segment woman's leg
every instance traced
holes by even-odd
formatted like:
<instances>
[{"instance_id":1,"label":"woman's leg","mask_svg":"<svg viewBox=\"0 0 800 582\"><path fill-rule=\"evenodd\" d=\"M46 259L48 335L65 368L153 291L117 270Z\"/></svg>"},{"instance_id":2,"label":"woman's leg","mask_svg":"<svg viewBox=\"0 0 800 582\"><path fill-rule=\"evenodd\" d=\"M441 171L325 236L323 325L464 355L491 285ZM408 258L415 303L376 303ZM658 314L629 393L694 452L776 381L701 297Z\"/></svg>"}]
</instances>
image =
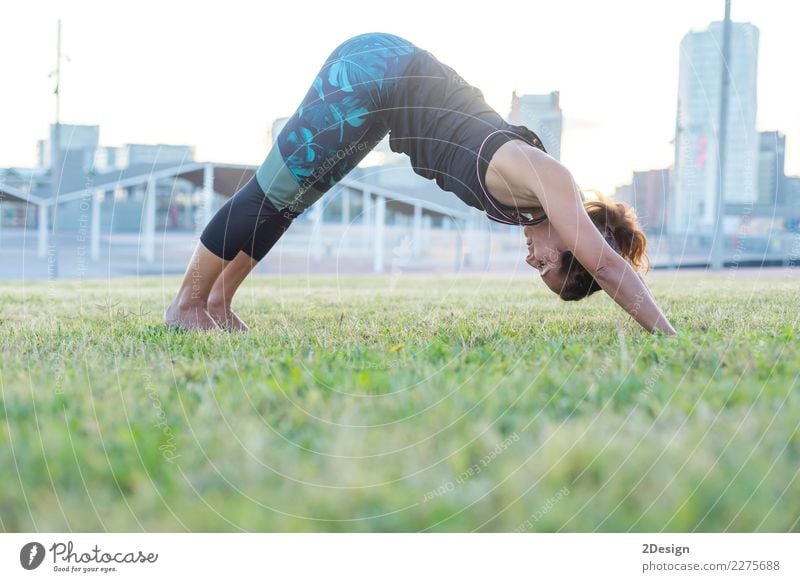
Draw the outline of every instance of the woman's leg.
<instances>
[{"instance_id":1,"label":"woman's leg","mask_svg":"<svg viewBox=\"0 0 800 582\"><path fill-rule=\"evenodd\" d=\"M208 298L208 310L212 318L222 327L230 330L247 331L248 327L231 309L233 298L241 284L255 267L268 253L290 226L293 220L293 214L274 212L269 213L269 219L264 221L257 229L253 237L226 267L215 282Z\"/></svg>"},{"instance_id":2,"label":"woman's leg","mask_svg":"<svg viewBox=\"0 0 800 582\"><path fill-rule=\"evenodd\" d=\"M248 326L232 311L231 306L234 295L242 283L259 262L244 252L240 252L233 261L229 263L216 280L208 298L207 310L214 321L222 328L234 331L249 331Z\"/></svg>"},{"instance_id":3,"label":"woman's leg","mask_svg":"<svg viewBox=\"0 0 800 582\"><path fill-rule=\"evenodd\" d=\"M266 196L254 176L216 212L200 236L200 241L190 262L177 296L165 313L165 324L192 329L213 329L218 327L207 310L210 295L218 278L228 264L234 261L243 250L255 258L257 263L288 227L296 214L278 211ZM240 260L234 271L237 275L226 278L231 281L241 276L242 264Z\"/></svg>"},{"instance_id":4,"label":"woman's leg","mask_svg":"<svg viewBox=\"0 0 800 582\"><path fill-rule=\"evenodd\" d=\"M180 288L176 297L165 312L164 321L167 325L184 328L189 330L196 329L203 330L214 329L218 327L206 309L209 294L216 280L228 262L208 250L201 241L197 246L188 266Z\"/></svg>"},{"instance_id":5,"label":"woman's leg","mask_svg":"<svg viewBox=\"0 0 800 582\"><path fill-rule=\"evenodd\" d=\"M314 203L360 161L389 130L381 114L381 94L387 89L386 78L391 78L414 53L414 46L398 37L382 34L360 35L342 43L326 61L303 102L278 135L275 144L253 178L216 213L204 231L177 298L164 316L167 323L192 328L210 329L213 321L207 310L212 289L223 268L244 250L257 263L285 231L293 219ZM235 290L253 267L252 262L242 259L220 283L219 296L226 300L229 311L233 293L226 297L229 288Z\"/></svg>"}]
</instances>

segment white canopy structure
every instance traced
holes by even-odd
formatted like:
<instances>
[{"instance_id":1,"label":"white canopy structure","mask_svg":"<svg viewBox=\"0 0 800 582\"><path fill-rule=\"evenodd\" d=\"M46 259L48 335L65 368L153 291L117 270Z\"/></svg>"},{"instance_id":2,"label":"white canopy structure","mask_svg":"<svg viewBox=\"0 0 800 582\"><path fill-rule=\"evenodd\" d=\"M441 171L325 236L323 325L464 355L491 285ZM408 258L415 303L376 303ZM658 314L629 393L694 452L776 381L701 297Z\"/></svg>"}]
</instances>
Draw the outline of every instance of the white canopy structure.
<instances>
[{"instance_id":1,"label":"white canopy structure","mask_svg":"<svg viewBox=\"0 0 800 582\"><path fill-rule=\"evenodd\" d=\"M143 187L145 191L139 242L141 255L145 262L155 262L156 234L156 207L157 185L165 181L186 180L202 190L202 198L196 226L199 233L215 212L214 194L229 198L253 176L255 168L251 166L203 162L188 162L180 164L142 164L110 172L73 177L69 186L62 177L61 190L68 190L53 196L51 186L29 193L0 183L0 198L35 205L38 209L38 257L45 258L47 253L49 213L60 205L77 201L88 201L91 206L89 233L91 260L98 261L100 252L100 206L106 193L123 188ZM418 254L421 244L424 215L444 216L461 223L475 216L473 211L458 201L453 201L464 208L447 204L452 201L442 192L443 204L435 200L433 195L412 196L352 179L345 179L335 187L342 190L342 223L350 221L349 210L351 196L362 196L364 219L372 226L373 246L373 271L383 272L385 263L383 242L387 203L413 215L412 244ZM321 224L325 207L320 201L309 210L311 220Z\"/></svg>"}]
</instances>

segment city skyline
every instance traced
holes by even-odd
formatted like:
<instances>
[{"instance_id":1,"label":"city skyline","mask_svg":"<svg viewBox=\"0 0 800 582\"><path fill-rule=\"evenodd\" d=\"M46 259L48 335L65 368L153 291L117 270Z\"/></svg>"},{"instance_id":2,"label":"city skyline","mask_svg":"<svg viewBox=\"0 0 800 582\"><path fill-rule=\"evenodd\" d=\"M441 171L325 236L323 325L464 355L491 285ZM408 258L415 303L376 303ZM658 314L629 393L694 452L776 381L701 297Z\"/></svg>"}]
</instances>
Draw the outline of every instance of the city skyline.
<instances>
[{"instance_id":1,"label":"city skyline","mask_svg":"<svg viewBox=\"0 0 800 582\"><path fill-rule=\"evenodd\" d=\"M522 13L511 4L497 4L506 12L552 22L570 22L570 27L543 26L533 35L520 17L504 21L502 31L477 28L486 24L472 11L452 15L453 28L436 27L442 7L428 8L416 21L401 10L387 27L384 13L368 9L343 22L329 29L313 21L302 39L297 31L277 27L251 35L259 20L253 9L232 8L227 19L195 7L169 5L156 21L146 19L148 8L114 9L90 1L59 9L53 2L36 9L25 6L14 10L16 25L0 42L4 54L24 55L4 67L27 90L4 96L0 122L6 137L0 145L0 166L34 166L37 140L45 137L53 115L52 81L46 74L55 67L55 20L64 18L64 51L70 58L63 71L62 122L101 125L103 145L130 143L187 143L196 146L197 159L250 164L260 164L268 145L269 129L273 119L290 114L325 55L345 37L369 29L391 29L436 54L484 92L488 102L503 116L509 111L511 94L560 92L564 123L561 158L582 186L611 193L616 186L630 180L632 171L673 165L680 40L688 31L702 29L722 17L722 1L700 1L684 9L653 4L646 9L633 2L615 2L616 10L574 2L565 4L573 9L541 3ZM744 0L733 2L733 20L753 23L760 31L757 130L777 130L786 135L786 173L800 174L800 116L795 105L800 93L782 63L798 50L785 9ZM292 20L293 11L271 6L268 21ZM457 33L459 27L482 34L483 44ZM625 27L620 12L643 25L638 28ZM543 48L559 46L560 50L549 55ZM577 5L585 18L574 19ZM253 75L253 63L264 68ZM603 32L592 30L602 21Z\"/></svg>"}]
</instances>

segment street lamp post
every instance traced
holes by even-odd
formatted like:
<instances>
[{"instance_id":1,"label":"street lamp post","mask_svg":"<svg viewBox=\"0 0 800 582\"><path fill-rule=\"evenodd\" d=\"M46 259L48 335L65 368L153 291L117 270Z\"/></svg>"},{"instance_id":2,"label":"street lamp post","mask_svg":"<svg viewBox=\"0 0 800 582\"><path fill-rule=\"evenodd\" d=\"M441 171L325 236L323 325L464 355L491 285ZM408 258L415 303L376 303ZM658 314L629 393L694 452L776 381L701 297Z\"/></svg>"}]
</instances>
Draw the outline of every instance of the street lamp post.
<instances>
[{"instance_id":1,"label":"street lamp post","mask_svg":"<svg viewBox=\"0 0 800 582\"><path fill-rule=\"evenodd\" d=\"M729 62L730 58L731 26L730 16L731 0L725 0L725 17L723 23L722 62L721 73L721 90L718 134L718 153L719 167L717 172L716 189L716 216L713 235L711 265L713 270L721 270L724 265L724 216L725 212L724 187L726 132L727 124L728 92L730 81L730 71Z\"/></svg>"}]
</instances>

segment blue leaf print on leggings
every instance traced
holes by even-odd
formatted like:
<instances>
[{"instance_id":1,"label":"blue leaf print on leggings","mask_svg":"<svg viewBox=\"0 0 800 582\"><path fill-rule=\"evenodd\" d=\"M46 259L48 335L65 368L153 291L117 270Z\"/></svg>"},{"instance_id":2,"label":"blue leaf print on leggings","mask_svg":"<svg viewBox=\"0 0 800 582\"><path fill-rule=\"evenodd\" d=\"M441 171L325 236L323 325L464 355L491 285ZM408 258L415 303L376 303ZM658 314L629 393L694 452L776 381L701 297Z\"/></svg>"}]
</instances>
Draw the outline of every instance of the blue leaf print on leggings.
<instances>
[{"instance_id":1,"label":"blue leaf print on leggings","mask_svg":"<svg viewBox=\"0 0 800 582\"><path fill-rule=\"evenodd\" d=\"M332 63L328 74L328 82L331 86L336 87L346 92L352 92L353 88L350 84L348 76L348 63L343 60L339 60L339 61Z\"/></svg>"},{"instance_id":2,"label":"blue leaf print on leggings","mask_svg":"<svg viewBox=\"0 0 800 582\"><path fill-rule=\"evenodd\" d=\"M343 43L331 54L314 80L303 102L278 136L278 145L289 169L300 182L313 178L312 186L323 193L353 169L367 152L364 147L356 147L368 134L371 140L379 129L373 122L380 121L383 102L394 84L398 82L406 65L417 48L402 38L382 33L368 33L351 38Z\"/></svg>"}]
</instances>

